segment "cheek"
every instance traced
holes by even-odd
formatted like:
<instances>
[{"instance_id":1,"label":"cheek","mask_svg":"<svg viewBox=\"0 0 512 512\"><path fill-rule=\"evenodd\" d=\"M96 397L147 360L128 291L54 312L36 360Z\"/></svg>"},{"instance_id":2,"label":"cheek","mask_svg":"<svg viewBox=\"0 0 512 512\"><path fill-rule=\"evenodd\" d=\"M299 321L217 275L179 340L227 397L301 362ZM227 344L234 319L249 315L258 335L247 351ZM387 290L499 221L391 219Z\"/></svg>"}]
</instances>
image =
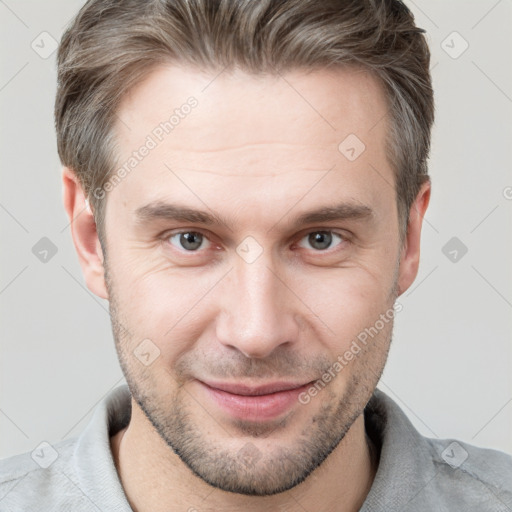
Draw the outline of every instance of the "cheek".
<instances>
[{"instance_id":1,"label":"cheek","mask_svg":"<svg viewBox=\"0 0 512 512\"><path fill-rule=\"evenodd\" d=\"M229 288L229 281L220 283L226 268L174 268L154 250L150 251L140 249L135 246L116 244L117 249L112 254L112 275L121 321L134 333L130 342L132 350L141 340L148 339L157 346L163 357L163 362L168 365L193 348L194 344L210 329L214 339L213 326L224 294L236 296ZM316 268L311 266L280 272L290 289L290 302L284 307L283 312L292 312L310 323L305 338L317 338L317 350L327 350L336 355L345 351L355 337L366 328L371 327L389 307L389 295L392 277L391 264L373 254L355 264L341 268Z\"/></svg>"},{"instance_id":2,"label":"cheek","mask_svg":"<svg viewBox=\"0 0 512 512\"><path fill-rule=\"evenodd\" d=\"M298 284L299 288L294 290L301 299L311 310L317 316L312 320L317 326L316 332L329 346L329 352L338 354L347 349L353 339L366 329L370 328L375 325L381 314L385 314L392 306L389 295L392 285L391 278L388 271L378 272L371 272L367 269L359 267L332 270L325 272L323 276L317 275L315 279L302 278Z\"/></svg>"},{"instance_id":3,"label":"cheek","mask_svg":"<svg viewBox=\"0 0 512 512\"><path fill-rule=\"evenodd\" d=\"M140 260L140 265L122 266L125 270L116 272L114 284L116 297L121 320L133 334L130 343L132 351L141 340L148 339L157 346L166 365L170 364L190 349L207 327L210 317L205 314L206 297L219 279L215 273L210 272L169 268L164 262L154 266L147 260Z\"/></svg>"}]
</instances>

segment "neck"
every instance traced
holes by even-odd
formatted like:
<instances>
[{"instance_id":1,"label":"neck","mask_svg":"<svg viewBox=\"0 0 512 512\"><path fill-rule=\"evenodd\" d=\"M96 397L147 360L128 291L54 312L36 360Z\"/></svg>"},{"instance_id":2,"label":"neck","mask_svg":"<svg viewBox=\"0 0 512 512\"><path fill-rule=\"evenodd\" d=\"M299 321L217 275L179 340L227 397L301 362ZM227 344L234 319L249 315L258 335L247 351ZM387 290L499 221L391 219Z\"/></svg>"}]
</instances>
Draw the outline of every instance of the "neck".
<instances>
[{"instance_id":1,"label":"neck","mask_svg":"<svg viewBox=\"0 0 512 512\"><path fill-rule=\"evenodd\" d=\"M132 398L132 415L129 425L111 438L111 447L116 467L126 495L134 512L170 512L188 510L207 512L223 510L244 510L248 512L283 510L290 512L309 510L350 512L360 510L372 484L378 463L372 455L371 442L366 436L363 413L359 416L338 446L320 466L302 483L290 490L273 496L258 497L241 495L215 489L193 474L160 437Z\"/></svg>"}]
</instances>

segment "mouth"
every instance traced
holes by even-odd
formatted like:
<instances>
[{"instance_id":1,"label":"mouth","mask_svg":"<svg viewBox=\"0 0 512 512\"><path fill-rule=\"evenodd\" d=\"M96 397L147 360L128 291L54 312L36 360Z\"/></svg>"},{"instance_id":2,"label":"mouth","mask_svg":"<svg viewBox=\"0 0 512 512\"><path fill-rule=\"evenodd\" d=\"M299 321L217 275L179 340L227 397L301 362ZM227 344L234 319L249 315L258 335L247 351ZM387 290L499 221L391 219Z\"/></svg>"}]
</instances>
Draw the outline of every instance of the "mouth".
<instances>
[{"instance_id":1,"label":"mouth","mask_svg":"<svg viewBox=\"0 0 512 512\"><path fill-rule=\"evenodd\" d=\"M310 387L313 381L303 382L287 382L281 381L271 382L260 385L250 385L243 383L198 381L209 401L232 419L255 422L269 421L278 418L298 405L298 398L300 394Z\"/></svg>"}]
</instances>

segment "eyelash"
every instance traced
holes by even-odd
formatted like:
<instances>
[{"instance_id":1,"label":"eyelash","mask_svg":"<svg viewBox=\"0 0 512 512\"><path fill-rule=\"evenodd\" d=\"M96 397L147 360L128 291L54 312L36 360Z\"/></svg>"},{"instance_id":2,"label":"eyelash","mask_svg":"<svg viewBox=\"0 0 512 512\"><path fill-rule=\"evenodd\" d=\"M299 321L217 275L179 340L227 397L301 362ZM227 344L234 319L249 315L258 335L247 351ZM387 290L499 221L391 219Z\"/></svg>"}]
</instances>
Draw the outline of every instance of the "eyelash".
<instances>
[{"instance_id":1,"label":"eyelash","mask_svg":"<svg viewBox=\"0 0 512 512\"><path fill-rule=\"evenodd\" d=\"M347 235L340 233L332 229L321 228L319 229L311 230L301 235L299 239L299 243L301 241L310 235L316 233L329 233L341 239L338 245L334 249L328 248L324 250L319 250L311 249L311 251L320 254L331 254L341 249L338 247L351 243ZM200 230L194 229L173 231L163 233L160 237L162 241L172 245L169 241L170 238L180 234L192 233L201 235L211 244L213 243L207 234ZM199 254L204 251L198 250L188 251L183 248L179 249L173 246L174 249L182 254L188 254L192 255Z\"/></svg>"}]
</instances>

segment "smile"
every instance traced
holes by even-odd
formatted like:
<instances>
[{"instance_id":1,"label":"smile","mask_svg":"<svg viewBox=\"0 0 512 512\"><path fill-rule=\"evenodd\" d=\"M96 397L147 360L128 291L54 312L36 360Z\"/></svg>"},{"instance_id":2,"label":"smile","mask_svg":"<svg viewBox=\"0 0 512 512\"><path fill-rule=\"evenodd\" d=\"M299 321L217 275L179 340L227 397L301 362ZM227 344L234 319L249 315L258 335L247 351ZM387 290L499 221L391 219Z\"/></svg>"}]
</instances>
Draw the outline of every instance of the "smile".
<instances>
[{"instance_id":1,"label":"smile","mask_svg":"<svg viewBox=\"0 0 512 512\"><path fill-rule=\"evenodd\" d=\"M269 421L277 418L292 409L294 405L298 405L298 396L311 385L311 381L304 383L275 382L257 386L251 386L239 383L218 383L198 381L212 403L231 417L239 420L257 422Z\"/></svg>"}]
</instances>

